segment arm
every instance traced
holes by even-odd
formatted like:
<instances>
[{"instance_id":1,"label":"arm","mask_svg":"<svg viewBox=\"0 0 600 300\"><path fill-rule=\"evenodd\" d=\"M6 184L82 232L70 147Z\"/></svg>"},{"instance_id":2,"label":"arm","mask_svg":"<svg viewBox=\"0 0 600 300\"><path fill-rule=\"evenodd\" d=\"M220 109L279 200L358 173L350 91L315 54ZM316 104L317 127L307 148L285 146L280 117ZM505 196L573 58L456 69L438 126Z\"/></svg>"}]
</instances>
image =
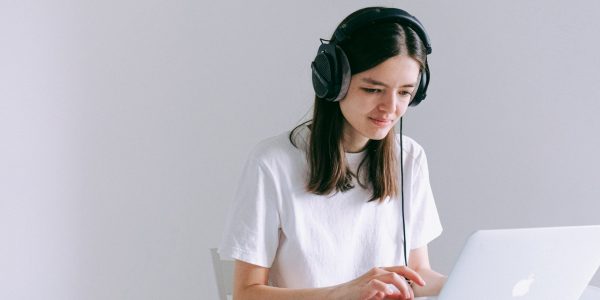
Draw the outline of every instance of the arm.
<instances>
[{"instance_id":1,"label":"arm","mask_svg":"<svg viewBox=\"0 0 600 300\"><path fill-rule=\"evenodd\" d=\"M268 279L269 269L237 260L235 264L233 300L250 300L257 299L264 300L287 299L332 299L333 288L299 289L287 289L268 286Z\"/></svg>"},{"instance_id":2,"label":"arm","mask_svg":"<svg viewBox=\"0 0 600 300\"><path fill-rule=\"evenodd\" d=\"M268 279L269 269L237 260L235 264L234 285L234 300L252 300L256 299L265 300L291 299L298 300L310 299L315 300L323 299L332 300L378 300L383 299L388 296L412 295L412 292L402 276L413 280L417 284L421 285L423 281L419 274L403 266L398 266L382 268L374 268L363 275L349 282L330 287L305 289L291 289L268 286ZM392 284L396 287L398 291L390 291L387 284Z\"/></svg>"},{"instance_id":3,"label":"arm","mask_svg":"<svg viewBox=\"0 0 600 300\"><path fill-rule=\"evenodd\" d=\"M410 254L409 267L414 270L425 280L426 284L424 287L413 285L413 290L416 296L435 296L439 294L441 289L447 280L447 276L436 272L432 270L430 265L427 246L423 246L423 247L411 250Z\"/></svg>"}]
</instances>

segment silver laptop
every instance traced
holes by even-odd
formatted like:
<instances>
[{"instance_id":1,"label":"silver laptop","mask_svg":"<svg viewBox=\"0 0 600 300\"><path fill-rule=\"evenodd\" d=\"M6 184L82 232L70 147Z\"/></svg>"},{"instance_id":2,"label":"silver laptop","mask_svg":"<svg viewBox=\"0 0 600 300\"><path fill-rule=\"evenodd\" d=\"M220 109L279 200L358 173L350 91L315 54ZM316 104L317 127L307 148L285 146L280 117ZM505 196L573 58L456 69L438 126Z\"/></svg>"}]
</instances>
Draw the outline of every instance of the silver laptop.
<instances>
[{"instance_id":1,"label":"silver laptop","mask_svg":"<svg viewBox=\"0 0 600 300\"><path fill-rule=\"evenodd\" d=\"M556 299L575 300L580 299L589 282L600 265L600 225L595 226L586 226L485 230L476 231L468 239L443 288L438 297L419 297L415 299L462 300L475 299L498 300L503 299L543 300Z\"/></svg>"}]
</instances>

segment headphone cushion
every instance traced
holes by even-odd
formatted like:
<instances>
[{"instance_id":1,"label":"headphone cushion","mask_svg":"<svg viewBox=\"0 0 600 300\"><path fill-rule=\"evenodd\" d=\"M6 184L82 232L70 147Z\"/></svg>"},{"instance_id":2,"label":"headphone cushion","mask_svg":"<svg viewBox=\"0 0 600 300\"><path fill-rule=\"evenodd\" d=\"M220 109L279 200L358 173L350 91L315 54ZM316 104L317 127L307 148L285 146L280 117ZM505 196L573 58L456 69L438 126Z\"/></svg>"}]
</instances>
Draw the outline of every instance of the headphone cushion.
<instances>
[{"instance_id":1,"label":"headphone cushion","mask_svg":"<svg viewBox=\"0 0 600 300\"><path fill-rule=\"evenodd\" d=\"M339 76L340 80L340 86L339 91L335 98L332 101L336 102L342 100L346 95L348 91L351 79L351 71L349 61L343 49L336 45L337 51L337 60L341 68Z\"/></svg>"}]
</instances>

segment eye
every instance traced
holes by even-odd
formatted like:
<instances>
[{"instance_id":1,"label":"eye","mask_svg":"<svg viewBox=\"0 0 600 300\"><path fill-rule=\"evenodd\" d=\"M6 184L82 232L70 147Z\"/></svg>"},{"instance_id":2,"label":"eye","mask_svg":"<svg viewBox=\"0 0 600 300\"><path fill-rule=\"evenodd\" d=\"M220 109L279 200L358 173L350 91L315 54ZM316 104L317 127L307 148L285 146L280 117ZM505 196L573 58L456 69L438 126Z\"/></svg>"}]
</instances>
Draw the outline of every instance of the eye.
<instances>
[{"instance_id":1,"label":"eye","mask_svg":"<svg viewBox=\"0 0 600 300\"><path fill-rule=\"evenodd\" d=\"M360 88L367 93L371 94L380 93L381 91L381 89L367 88Z\"/></svg>"},{"instance_id":2,"label":"eye","mask_svg":"<svg viewBox=\"0 0 600 300\"><path fill-rule=\"evenodd\" d=\"M408 97L412 96L412 93L408 91L401 91L398 93L402 96L410 96Z\"/></svg>"}]
</instances>

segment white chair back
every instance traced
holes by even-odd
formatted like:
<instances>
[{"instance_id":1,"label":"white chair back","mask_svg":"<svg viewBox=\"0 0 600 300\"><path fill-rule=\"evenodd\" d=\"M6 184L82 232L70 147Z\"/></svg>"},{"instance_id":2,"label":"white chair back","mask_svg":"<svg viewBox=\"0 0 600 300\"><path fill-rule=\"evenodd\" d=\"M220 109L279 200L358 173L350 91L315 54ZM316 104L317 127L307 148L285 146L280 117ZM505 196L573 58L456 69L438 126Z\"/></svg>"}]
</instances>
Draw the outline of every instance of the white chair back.
<instances>
[{"instance_id":1,"label":"white chair back","mask_svg":"<svg viewBox=\"0 0 600 300\"><path fill-rule=\"evenodd\" d=\"M210 248L213 264L213 268L215 273L215 277L219 294L219 300L225 300L232 299L233 289L234 262L234 261L221 260L216 248Z\"/></svg>"}]
</instances>

